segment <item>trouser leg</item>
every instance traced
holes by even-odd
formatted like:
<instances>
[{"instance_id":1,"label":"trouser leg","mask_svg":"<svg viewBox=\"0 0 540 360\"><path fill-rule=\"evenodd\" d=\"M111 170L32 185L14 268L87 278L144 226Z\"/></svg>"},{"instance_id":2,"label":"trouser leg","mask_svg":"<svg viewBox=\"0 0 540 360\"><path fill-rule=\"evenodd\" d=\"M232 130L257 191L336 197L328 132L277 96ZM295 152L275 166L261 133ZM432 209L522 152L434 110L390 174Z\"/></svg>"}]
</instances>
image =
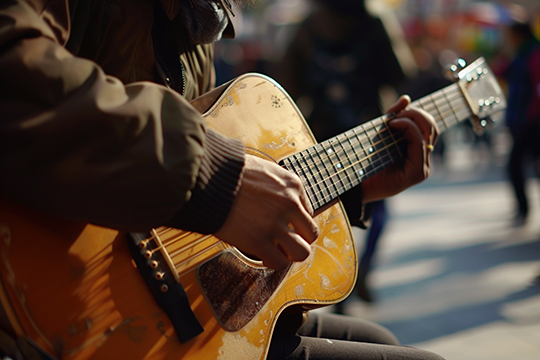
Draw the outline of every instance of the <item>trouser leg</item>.
<instances>
[{"instance_id":1,"label":"trouser leg","mask_svg":"<svg viewBox=\"0 0 540 360\"><path fill-rule=\"evenodd\" d=\"M297 334L280 336L278 333L273 340L268 360L378 360L382 359L389 360L444 360L439 356L427 351L405 346L400 346L394 335L384 327L362 319L331 314L311 313L307 321Z\"/></svg>"},{"instance_id":2,"label":"trouser leg","mask_svg":"<svg viewBox=\"0 0 540 360\"><path fill-rule=\"evenodd\" d=\"M517 200L518 214L520 216L526 217L528 213L528 203L526 195L524 168L524 159L526 152L525 143L515 138L513 147L510 154L508 168L510 180L513 187L516 200Z\"/></svg>"}]
</instances>

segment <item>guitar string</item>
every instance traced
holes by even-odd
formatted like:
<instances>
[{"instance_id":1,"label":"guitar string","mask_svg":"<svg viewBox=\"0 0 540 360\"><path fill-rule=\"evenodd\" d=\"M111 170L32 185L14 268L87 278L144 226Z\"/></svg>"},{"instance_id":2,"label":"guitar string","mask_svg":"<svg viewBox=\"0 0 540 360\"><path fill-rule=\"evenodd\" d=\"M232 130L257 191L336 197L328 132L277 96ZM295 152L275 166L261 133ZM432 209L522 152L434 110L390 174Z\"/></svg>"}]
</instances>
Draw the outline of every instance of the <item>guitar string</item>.
<instances>
[{"instance_id":1,"label":"guitar string","mask_svg":"<svg viewBox=\"0 0 540 360\"><path fill-rule=\"evenodd\" d=\"M439 110L439 114L432 114L437 120L439 126L439 122L441 122L444 126L444 122L439 121L447 116L447 114L452 113L456 113L455 108L452 109L450 109L441 115L438 115L442 113ZM387 141L390 137L386 137L375 143L372 145L377 145L381 142ZM388 127L386 127L381 131L376 135L382 136L381 135L388 130ZM431 110L438 108L437 106L432 104L431 106ZM386 125L386 121L382 121L377 125L379 125L383 123L384 122ZM422 106L425 109L429 110L426 105ZM364 127L363 131L367 133L366 129ZM460 111L466 108L464 106L461 110L460 108L459 111ZM391 133L391 135L392 135L396 133ZM366 140L364 143L368 143ZM434 112L433 110L429 113ZM321 146L323 149L324 151L324 147ZM369 138L369 134L367 134L368 136ZM373 155L373 153L369 155Z\"/></svg>"},{"instance_id":2,"label":"guitar string","mask_svg":"<svg viewBox=\"0 0 540 360\"><path fill-rule=\"evenodd\" d=\"M328 177L332 177L346 171L351 167L376 156L380 157L381 153L387 153L387 149L403 139L403 138L398 139L398 141L394 141L392 136L397 134L389 131L387 123L384 118L381 122L380 118L369 122L372 123L380 121L379 125L385 124L385 127L379 132L373 135L378 136L382 139L374 143L365 141L369 145L368 148L371 149L392 138L391 143L387 146L378 149L363 158L359 158L359 160L351 163L347 168L339 170ZM444 112L438 111L439 114L434 114L427 110L427 106L423 104L422 108L430 113L436 120L438 126L440 121L445 128L446 126L443 119L448 117L448 114L454 114L457 120L457 115L463 110L467 110L467 104L461 102L461 105L458 104L459 108L454 107ZM321 165L328 171L328 164L335 168L339 163L332 163L332 158L322 159L320 151L316 153L321 157L321 161L314 161L313 166ZM353 147L355 146L353 145L337 153L337 154L349 152L347 150L352 149L354 154L358 152L353 150L364 150ZM436 98L428 104L432 109L441 109L433 102L442 98L442 97ZM318 185L329 179L321 177L323 181L315 182L311 187ZM304 177L310 185L310 181L316 176L314 175L310 177ZM390 133L391 135L383 138L382 135L386 132ZM294 162L297 164L304 170L309 167L304 167L298 162ZM369 135L365 129L363 129L369 139ZM319 146L320 149L325 150L323 146ZM361 146L365 145L360 140ZM326 160L330 159L330 164ZM468 115L471 115L468 110ZM349 156L346 153L345 156Z\"/></svg>"},{"instance_id":3,"label":"guitar string","mask_svg":"<svg viewBox=\"0 0 540 360\"><path fill-rule=\"evenodd\" d=\"M453 114L457 113L454 109L456 108L452 108L445 112L443 116L436 114L432 114L436 119L439 118L438 122L445 117L449 113L453 113ZM317 149L317 145L319 145L318 148L324 150L325 150L324 146L325 142L313 146ZM381 142L383 142L389 139L389 137L385 138L382 138L381 141L376 142L378 143L371 143L372 146L373 145L377 145ZM366 140L369 140L369 134L367 134L370 130L365 131L367 130L363 126L359 126L362 127L362 131L366 133L366 135L368 135L368 139ZM314 163L315 165L319 165L322 163L327 163L327 161L325 161L321 158L322 161L320 162L315 161ZM383 122L386 124L386 121L382 121L379 119L372 120L370 123L378 122L376 121L378 120L382 122L377 125L383 124ZM380 136L380 135L388 130L386 126L384 129L377 134L375 134ZM367 156L370 157L374 155L378 155L378 153L371 153ZM432 108L433 109L438 108L435 104L431 104ZM363 144L365 143L371 144L367 141L363 141L361 145L365 145ZM442 124L445 128L446 126L443 120ZM364 159L360 159L360 161L363 161L367 159L365 157ZM316 154L320 156L320 152L316 152L318 153ZM434 101L441 99L441 97L438 98ZM423 107L425 110L426 106L425 105L421 107ZM392 136L396 133L391 133ZM333 164L331 165L335 165L337 164ZM440 110L439 113L440 115ZM345 134L348 132L344 133Z\"/></svg>"},{"instance_id":4,"label":"guitar string","mask_svg":"<svg viewBox=\"0 0 540 360\"><path fill-rule=\"evenodd\" d=\"M173 259L183 252L184 252L192 248L196 245L212 237L212 235L202 235L201 239L197 240L195 245L193 242L184 244L173 252L169 252L169 248L182 240L187 236L194 234L188 231L183 232L177 237L174 235L167 239L160 238L162 235L168 231L166 230L159 233L157 228L156 233L163 245L150 250L151 253L162 250L166 251L168 256L173 260L173 265L178 274L179 268L186 263L190 262L224 242L215 236L214 239L214 243L198 252L190 255L180 261L176 261ZM148 239L153 241L153 238ZM169 229L168 227L163 229Z\"/></svg>"},{"instance_id":5,"label":"guitar string","mask_svg":"<svg viewBox=\"0 0 540 360\"><path fill-rule=\"evenodd\" d=\"M368 166L373 166L373 163L376 161L382 162L382 164L374 167L362 175L368 177L388 165L389 165L388 158L390 158L392 163L394 161L393 156L397 150L399 153L399 146L391 151L389 151L392 147L405 138L401 138L396 141L392 141L392 143L369 155L359 161L365 161L375 156L379 156L376 160L371 162ZM318 186L325 181L332 177L339 176L343 173L349 177L351 176L346 172L352 167L353 167L360 162L356 162L334 173L329 176L320 176L321 181L315 181L315 184L311 184L308 182L317 176L310 173L311 177L304 177L310 188L313 189ZM334 196L334 191L330 190L327 190L328 195L321 192L317 192L312 189L313 195L309 194L311 201L318 195L326 199L327 195ZM334 188L338 191L338 195L346 186L339 186L339 189L334 183ZM360 179L355 174L356 180ZM373 145L377 146L378 142ZM381 152L383 154L381 157Z\"/></svg>"},{"instance_id":6,"label":"guitar string","mask_svg":"<svg viewBox=\"0 0 540 360\"><path fill-rule=\"evenodd\" d=\"M346 168L330 176L331 177L337 175L358 163L376 155L379 155L390 147L405 139L403 138L395 140L392 135L396 135L396 134L389 131L387 123L388 119L381 118L370 121L370 124L379 123L376 125L385 125L383 129L379 132L375 134L379 136L386 132L391 135L386 137L375 143L371 143L371 147L376 146L382 142L391 138L392 138L392 142L388 145L374 152L360 160L360 161L350 165ZM418 100L410 104L415 106L419 105L423 109L431 114L435 118L438 126L439 121L442 120L442 125L446 128L448 127L444 122L444 118L439 110L439 115L435 115L428 110L428 107L438 110L439 108L435 102L438 100L448 100L446 94L442 94L430 99L426 97ZM184 264L191 261L209 251L216 246L223 242L216 237L215 243L194 254L193 254L179 262L174 263L176 270ZM179 256L180 254L210 238L212 235L207 235L202 237L194 243L185 244L168 255L172 257L171 258ZM172 236L168 239L162 239L163 247L168 248L185 238L185 237L191 233L187 232L178 237ZM446 111L444 114L453 113L455 116L460 110L456 111L451 105L449 101L451 109ZM355 152L356 147L352 146L349 148L342 148L341 152L344 153L351 149ZM386 165L382 164L374 168L372 172L376 172L380 168ZM169 231L168 228L164 228L160 236ZM452 92L448 92L452 95L459 94L456 90ZM153 249L153 251L157 251L161 249L161 245L160 247ZM427 104L422 104L422 101L427 101ZM366 129L362 129L367 134L368 136ZM319 181L316 185L320 185ZM310 194L310 201L312 198Z\"/></svg>"},{"instance_id":7,"label":"guitar string","mask_svg":"<svg viewBox=\"0 0 540 360\"><path fill-rule=\"evenodd\" d=\"M366 178L372 175L388 165L393 161L392 153L387 150L405 139L402 137L397 140L393 140L390 144L380 148L355 162L353 162L348 166L328 176L324 176L319 172L321 181L315 180L315 184L309 182L317 177L311 172L309 172L310 176L304 178L313 194L308 193L308 196L313 205L320 202L316 198L321 196L325 200L329 195L332 200L347 187L345 186L336 185L337 182L332 182L336 191L327 190L328 195L325 195L322 191L316 192L315 188L333 177L342 175L344 173L349 177L346 171L364 161L370 161L369 166L373 166L373 163L378 161L383 163L374 167L370 170L361 175ZM391 138L390 136L372 144L371 148L377 147L381 143ZM321 160L320 162L314 162L314 166L322 163L326 171L328 167L328 161ZM376 156L379 158L374 161L370 160ZM387 130L385 128L383 131L377 134L378 135ZM350 149L348 149L339 152L343 153ZM300 164L304 170L307 169ZM392 161L388 162L389 157ZM397 146L397 150L399 151L399 146ZM335 163L331 165L335 167ZM460 109L457 113L463 109Z\"/></svg>"}]
</instances>

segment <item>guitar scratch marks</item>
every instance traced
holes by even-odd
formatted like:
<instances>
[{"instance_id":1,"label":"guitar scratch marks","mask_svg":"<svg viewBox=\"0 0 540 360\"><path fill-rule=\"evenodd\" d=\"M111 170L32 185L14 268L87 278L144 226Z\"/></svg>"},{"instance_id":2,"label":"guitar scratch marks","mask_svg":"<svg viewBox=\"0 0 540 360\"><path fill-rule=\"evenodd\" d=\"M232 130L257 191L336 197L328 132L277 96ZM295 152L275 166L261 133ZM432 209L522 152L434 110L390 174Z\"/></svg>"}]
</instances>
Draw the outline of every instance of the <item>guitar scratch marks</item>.
<instances>
[{"instance_id":1,"label":"guitar scratch marks","mask_svg":"<svg viewBox=\"0 0 540 360\"><path fill-rule=\"evenodd\" d=\"M324 237L323 242L323 244L326 248L331 249L335 248L337 247L336 243L327 237Z\"/></svg>"},{"instance_id":2,"label":"guitar scratch marks","mask_svg":"<svg viewBox=\"0 0 540 360\"><path fill-rule=\"evenodd\" d=\"M337 266L338 270L344 273L346 272L346 270L337 258L329 251L323 247L318 245L314 243L313 245L312 243L312 247L321 251L325 253Z\"/></svg>"},{"instance_id":3,"label":"guitar scratch marks","mask_svg":"<svg viewBox=\"0 0 540 360\"><path fill-rule=\"evenodd\" d=\"M319 274L321 280L320 284L322 289L327 290L335 290L339 287L335 286L332 286L332 283L330 279L324 274Z\"/></svg>"},{"instance_id":4,"label":"guitar scratch marks","mask_svg":"<svg viewBox=\"0 0 540 360\"><path fill-rule=\"evenodd\" d=\"M210 116L217 118L219 115L220 111L224 108L232 106L235 104L235 100L233 96L230 94L226 96L225 96L222 102L220 103L218 108L213 112L212 112Z\"/></svg>"},{"instance_id":5,"label":"guitar scratch marks","mask_svg":"<svg viewBox=\"0 0 540 360\"><path fill-rule=\"evenodd\" d=\"M142 318L137 316L125 320L116 326L111 326L101 335L99 335L85 342L79 346L71 349L67 349L62 352L69 353L76 353L85 348L93 344L97 344L99 347L101 343L105 342L105 340L120 329L124 329L129 338L133 341L135 341L135 339L143 341L144 335L147 332L142 333L139 329L135 330L132 334L135 337L133 338L127 334L131 331L128 328L136 329L134 328L142 328L128 325L131 322ZM138 337L142 334L142 338ZM139 335L134 335L135 333ZM146 328L145 326L142 327ZM69 328L68 331L69 334Z\"/></svg>"},{"instance_id":6,"label":"guitar scratch marks","mask_svg":"<svg viewBox=\"0 0 540 360\"><path fill-rule=\"evenodd\" d=\"M217 360L246 360L259 359L262 357L264 350L264 346L257 346L252 343L244 336L234 333L226 332L222 338L223 344L219 349Z\"/></svg>"},{"instance_id":7,"label":"guitar scratch marks","mask_svg":"<svg viewBox=\"0 0 540 360\"><path fill-rule=\"evenodd\" d=\"M134 342L137 343L142 343L146 335L147 327L145 326L132 326L128 325L126 329L126 333L129 339Z\"/></svg>"},{"instance_id":8,"label":"guitar scratch marks","mask_svg":"<svg viewBox=\"0 0 540 360\"><path fill-rule=\"evenodd\" d=\"M273 141L271 143L263 144L262 147L275 150L280 148L286 145L293 148L296 146L295 136L301 134L300 131L293 131L285 136L279 137L280 143Z\"/></svg>"}]
</instances>

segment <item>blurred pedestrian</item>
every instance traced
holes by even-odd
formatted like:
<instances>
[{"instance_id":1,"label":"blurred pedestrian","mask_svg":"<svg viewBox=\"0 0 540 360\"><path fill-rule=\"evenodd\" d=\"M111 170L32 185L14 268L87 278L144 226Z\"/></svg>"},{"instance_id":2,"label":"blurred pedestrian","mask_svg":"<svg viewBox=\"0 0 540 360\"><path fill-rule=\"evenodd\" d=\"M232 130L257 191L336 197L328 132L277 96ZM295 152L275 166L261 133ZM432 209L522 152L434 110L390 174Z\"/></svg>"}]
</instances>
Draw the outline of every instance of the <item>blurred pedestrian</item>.
<instances>
[{"instance_id":1,"label":"blurred pedestrian","mask_svg":"<svg viewBox=\"0 0 540 360\"><path fill-rule=\"evenodd\" d=\"M513 139L513 143L509 158L508 169L510 181L513 187L517 204L517 209L514 219L514 226L524 225L528 217L529 207L526 189L526 178L525 163L530 155L536 160L540 152L540 132L539 128L540 112L540 42L535 37L529 24L516 22L507 27L508 43L514 53L513 59L503 74L508 86L508 105L506 113L506 124Z\"/></svg>"}]
</instances>

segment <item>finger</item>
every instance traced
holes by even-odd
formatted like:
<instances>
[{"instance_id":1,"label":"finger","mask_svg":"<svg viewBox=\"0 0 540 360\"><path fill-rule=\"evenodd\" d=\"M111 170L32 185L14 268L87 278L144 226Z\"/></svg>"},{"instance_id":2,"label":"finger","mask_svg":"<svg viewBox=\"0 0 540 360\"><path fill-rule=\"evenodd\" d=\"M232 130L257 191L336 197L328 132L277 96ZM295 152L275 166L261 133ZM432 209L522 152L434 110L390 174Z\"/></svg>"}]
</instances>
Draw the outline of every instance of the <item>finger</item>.
<instances>
[{"instance_id":1,"label":"finger","mask_svg":"<svg viewBox=\"0 0 540 360\"><path fill-rule=\"evenodd\" d=\"M402 95L387 111L388 114L395 113L405 109L410 103L411 101L410 97L407 95Z\"/></svg>"},{"instance_id":2,"label":"finger","mask_svg":"<svg viewBox=\"0 0 540 360\"><path fill-rule=\"evenodd\" d=\"M311 248L309 244L299 235L291 231L286 231L278 238L274 241L277 243L279 249L282 251L289 261L303 261L309 256L311 252Z\"/></svg>"},{"instance_id":3,"label":"finger","mask_svg":"<svg viewBox=\"0 0 540 360\"><path fill-rule=\"evenodd\" d=\"M407 118L413 121L420 130L426 142L427 143L433 145L435 144L438 138L439 131L434 119L430 114L421 109L414 108L410 108L405 110L400 111L396 116L400 118Z\"/></svg>"},{"instance_id":4,"label":"finger","mask_svg":"<svg viewBox=\"0 0 540 360\"><path fill-rule=\"evenodd\" d=\"M410 186L425 180L429 176L430 170L430 166L429 157L430 153L427 148L427 144L419 128L412 120L405 118L401 119L397 119L390 124L390 126L403 132L408 143L407 150L407 155L403 169L409 172L408 182Z\"/></svg>"},{"instance_id":5,"label":"finger","mask_svg":"<svg viewBox=\"0 0 540 360\"><path fill-rule=\"evenodd\" d=\"M306 209L301 209L291 215L290 222L294 228L294 232L310 244L316 240L320 232L318 227L312 216L308 213Z\"/></svg>"},{"instance_id":6,"label":"finger","mask_svg":"<svg viewBox=\"0 0 540 360\"><path fill-rule=\"evenodd\" d=\"M391 128L399 130L403 132L405 137L408 142L408 157L412 157L413 154L409 153L409 151L417 152L422 150L426 146L426 141L420 129L415 122L410 119L406 118L393 119L389 124ZM422 146L418 146L418 144L422 144Z\"/></svg>"},{"instance_id":7,"label":"finger","mask_svg":"<svg viewBox=\"0 0 540 360\"><path fill-rule=\"evenodd\" d=\"M268 241L270 242L265 242L265 245L260 247L261 254L255 254L263 263L264 266L277 270L283 270L289 265L291 261L285 253L279 249L279 246L272 241Z\"/></svg>"}]
</instances>

